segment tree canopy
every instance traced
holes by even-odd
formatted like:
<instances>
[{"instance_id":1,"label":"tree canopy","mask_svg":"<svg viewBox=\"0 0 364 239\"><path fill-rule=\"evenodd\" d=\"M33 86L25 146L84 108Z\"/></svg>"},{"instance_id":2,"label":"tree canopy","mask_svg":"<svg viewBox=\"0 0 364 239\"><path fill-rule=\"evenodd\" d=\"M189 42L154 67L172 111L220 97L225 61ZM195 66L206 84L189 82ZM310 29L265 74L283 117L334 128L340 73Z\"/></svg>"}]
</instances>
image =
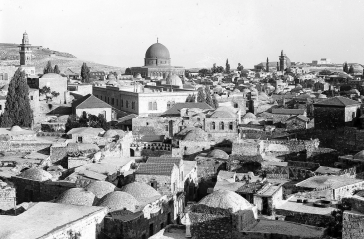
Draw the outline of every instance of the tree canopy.
<instances>
[{"instance_id":1,"label":"tree canopy","mask_svg":"<svg viewBox=\"0 0 364 239\"><path fill-rule=\"evenodd\" d=\"M126 68L124 74L127 75L131 75L132 73L130 68L128 68L130 67Z\"/></svg>"},{"instance_id":2,"label":"tree canopy","mask_svg":"<svg viewBox=\"0 0 364 239\"><path fill-rule=\"evenodd\" d=\"M226 63L225 72L228 73L230 73L230 65L228 61L228 60L227 58Z\"/></svg>"},{"instance_id":3,"label":"tree canopy","mask_svg":"<svg viewBox=\"0 0 364 239\"><path fill-rule=\"evenodd\" d=\"M354 73L354 69L353 65L350 65L350 67L348 71L349 74L353 74Z\"/></svg>"},{"instance_id":4,"label":"tree canopy","mask_svg":"<svg viewBox=\"0 0 364 239\"><path fill-rule=\"evenodd\" d=\"M205 97L206 97L205 99L206 103L212 107L214 107L214 104L213 99L212 99L210 90L208 86L206 86L205 89Z\"/></svg>"},{"instance_id":5,"label":"tree canopy","mask_svg":"<svg viewBox=\"0 0 364 239\"><path fill-rule=\"evenodd\" d=\"M19 69L15 73L13 77L10 82L7 95L4 113L1 118L1 127L11 127L15 125L22 127L31 127L33 119L33 115L30 104L29 99L29 88L26 81L25 73Z\"/></svg>"},{"instance_id":6,"label":"tree canopy","mask_svg":"<svg viewBox=\"0 0 364 239\"><path fill-rule=\"evenodd\" d=\"M60 71L58 65L55 65L53 71L54 73L59 74L60 74Z\"/></svg>"},{"instance_id":7,"label":"tree canopy","mask_svg":"<svg viewBox=\"0 0 364 239\"><path fill-rule=\"evenodd\" d=\"M244 69L243 64L242 66L239 62L238 65L237 69L238 71L242 71Z\"/></svg>"},{"instance_id":8,"label":"tree canopy","mask_svg":"<svg viewBox=\"0 0 364 239\"><path fill-rule=\"evenodd\" d=\"M52 66L51 61L48 61L46 66L43 71L44 74L51 73L55 72L54 71L53 67Z\"/></svg>"},{"instance_id":9,"label":"tree canopy","mask_svg":"<svg viewBox=\"0 0 364 239\"><path fill-rule=\"evenodd\" d=\"M200 88L198 88L197 98L197 102L206 102L206 99L204 94L204 90L201 86Z\"/></svg>"},{"instance_id":10,"label":"tree canopy","mask_svg":"<svg viewBox=\"0 0 364 239\"><path fill-rule=\"evenodd\" d=\"M87 83L91 82L90 81L90 70L86 63L83 63L82 67L81 68L81 74L82 82Z\"/></svg>"},{"instance_id":11,"label":"tree canopy","mask_svg":"<svg viewBox=\"0 0 364 239\"><path fill-rule=\"evenodd\" d=\"M105 115L100 114L97 116L90 114L88 114L84 111L81 117L77 117L76 115L70 115L67 120L66 127L66 132L67 132L73 128L86 127L99 128L103 128L105 131L110 129L110 123L107 122L104 116Z\"/></svg>"},{"instance_id":12,"label":"tree canopy","mask_svg":"<svg viewBox=\"0 0 364 239\"><path fill-rule=\"evenodd\" d=\"M348 68L347 62L345 62L343 67L343 71L347 73L348 73L349 69Z\"/></svg>"}]
</instances>

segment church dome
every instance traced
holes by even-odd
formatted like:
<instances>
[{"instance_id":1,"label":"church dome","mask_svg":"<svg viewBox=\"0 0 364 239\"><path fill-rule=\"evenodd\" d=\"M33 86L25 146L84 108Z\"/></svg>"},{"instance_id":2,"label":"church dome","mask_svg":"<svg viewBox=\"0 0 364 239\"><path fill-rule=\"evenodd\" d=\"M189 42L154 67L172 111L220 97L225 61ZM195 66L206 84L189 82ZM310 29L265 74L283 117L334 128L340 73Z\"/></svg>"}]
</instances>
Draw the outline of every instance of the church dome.
<instances>
[{"instance_id":1,"label":"church dome","mask_svg":"<svg viewBox=\"0 0 364 239\"><path fill-rule=\"evenodd\" d=\"M144 183L138 182L132 182L134 183L129 183L120 190L131 195L139 201L144 199L147 198L161 197L161 194L158 192L152 187Z\"/></svg>"},{"instance_id":2,"label":"church dome","mask_svg":"<svg viewBox=\"0 0 364 239\"><path fill-rule=\"evenodd\" d=\"M52 177L52 175L48 172L42 169L38 168L31 168L22 172L19 176L19 177L26 178L31 180L44 181L50 180Z\"/></svg>"},{"instance_id":3,"label":"church dome","mask_svg":"<svg viewBox=\"0 0 364 239\"><path fill-rule=\"evenodd\" d=\"M253 113L249 112L245 114L243 118L244 119L254 119L255 121L256 117Z\"/></svg>"},{"instance_id":4,"label":"church dome","mask_svg":"<svg viewBox=\"0 0 364 239\"><path fill-rule=\"evenodd\" d=\"M166 84L169 85L182 86L183 84L181 78L179 76L172 74L174 75L169 75L166 80Z\"/></svg>"},{"instance_id":5,"label":"church dome","mask_svg":"<svg viewBox=\"0 0 364 239\"><path fill-rule=\"evenodd\" d=\"M147 49L145 56L145 58L164 58L168 59L170 58L170 54L169 51L163 44L159 43L156 43L152 45Z\"/></svg>"},{"instance_id":6,"label":"church dome","mask_svg":"<svg viewBox=\"0 0 364 239\"><path fill-rule=\"evenodd\" d=\"M125 210L125 209L132 212L136 212L139 206L139 202L131 195L125 192L117 191L108 194L103 197L97 204L97 206L99 206L108 207L110 212L118 211L121 210Z\"/></svg>"},{"instance_id":7,"label":"church dome","mask_svg":"<svg viewBox=\"0 0 364 239\"><path fill-rule=\"evenodd\" d=\"M55 201L55 203L67 204L83 206L92 206L94 202L95 199L95 195L93 193L82 188L72 188L62 193Z\"/></svg>"},{"instance_id":8,"label":"church dome","mask_svg":"<svg viewBox=\"0 0 364 239\"><path fill-rule=\"evenodd\" d=\"M16 125L14 126L12 126L10 131L13 132L18 132L22 131L21 127L20 127Z\"/></svg>"},{"instance_id":9,"label":"church dome","mask_svg":"<svg viewBox=\"0 0 364 239\"><path fill-rule=\"evenodd\" d=\"M210 157L222 159L228 159L229 157L229 155L224 151L219 149L215 149L211 151L208 155Z\"/></svg>"},{"instance_id":10,"label":"church dome","mask_svg":"<svg viewBox=\"0 0 364 239\"><path fill-rule=\"evenodd\" d=\"M245 199L241 196L234 192L226 190L220 190L212 193L203 198L199 203L210 207L226 209L231 209L233 213L234 212L241 210L251 209L252 205Z\"/></svg>"},{"instance_id":11,"label":"church dome","mask_svg":"<svg viewBox=\"0 0 364 239\"><path fill-rule=\"evenodd\" d=\"M109 193L114 191L118 188L115 185L109 182L103 181L95 181L93 182L92 182L85 187L86 190L91 192L99 199L100 199Z\"/></svg>"}]
</instances>

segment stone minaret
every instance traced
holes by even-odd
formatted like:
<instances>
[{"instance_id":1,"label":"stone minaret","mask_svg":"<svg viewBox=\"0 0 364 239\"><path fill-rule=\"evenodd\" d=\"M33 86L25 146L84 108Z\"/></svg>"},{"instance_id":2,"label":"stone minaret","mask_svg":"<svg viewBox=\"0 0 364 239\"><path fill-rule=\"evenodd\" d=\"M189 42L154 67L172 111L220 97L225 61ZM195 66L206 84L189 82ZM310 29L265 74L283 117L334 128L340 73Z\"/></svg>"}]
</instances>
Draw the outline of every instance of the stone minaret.
<instances>
[{"instance_id":1,"label":"stone minaret","mask_svg":"<svg viewBox=\"0 0 364 239\"><path fill-rule=\"evenodd\" d=\"M31 63L31 55L32 51L31 50L31 46L29 43L28 34L25 32L23 35L22 44L19 45L20 49L19 53L20 55L20 65L30 65Z\"/></svg>"},{"instance_id":2,"label":"stone minaret","mask_svg":"<svg viewBox=\"0 0 364 239\"><path fill-rule=\"evenodd\" d=\"M283 72L285 69L285 56L283 52L283 51L282 49L281 54L279 58L280 64L280 70Z\"/></svg>"}]
</instances>

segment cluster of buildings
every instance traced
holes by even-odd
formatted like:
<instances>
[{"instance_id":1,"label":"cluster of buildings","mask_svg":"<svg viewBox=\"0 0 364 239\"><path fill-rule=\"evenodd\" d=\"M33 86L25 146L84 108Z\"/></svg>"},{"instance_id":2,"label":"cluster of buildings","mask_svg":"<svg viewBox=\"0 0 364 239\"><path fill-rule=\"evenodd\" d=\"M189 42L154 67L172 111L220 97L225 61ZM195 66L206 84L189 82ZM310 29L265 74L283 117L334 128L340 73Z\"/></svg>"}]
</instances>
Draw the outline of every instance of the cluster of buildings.
<instances>
[{"instance_id":1,"label":"cluster of buildings","mask_svg":"<svg viewBox=\"0 0 364 239\"><path fill-rule=\"evenodd\" d=\"M131 67L132 75L117 77L113 74L93 73L100 79L88 84L82 84L71 74L64 76L52 73L38 76L31 72L27 74L30 101L39 126L27 129L16 126L0 129L0 238L101 238L175 239L182 238L283 238L287 239L337 237L348 239L362 238L364 190L364 159L363 108L360 94L362 81L343 73L332 75L309 72L292 63L282 51L278 61L258 64L255 69L216 74L208 76L185 76L185 68L172 66L169 50L158 41L147 49L143 67ZM86 115L103 115L109 126L93 126L91 120L85 124L68 129L67 118L71 115L78 119ZM21 67L31 70L31 46L25 33L20 50ZM41 93L44 86L60 93L51 100ZM215 99L214 105L207 99L208 93ZM6 87L0 100L6 102ZM0 110L4 109L4 104L0 104Z\"/></svg>"}]
</instances>

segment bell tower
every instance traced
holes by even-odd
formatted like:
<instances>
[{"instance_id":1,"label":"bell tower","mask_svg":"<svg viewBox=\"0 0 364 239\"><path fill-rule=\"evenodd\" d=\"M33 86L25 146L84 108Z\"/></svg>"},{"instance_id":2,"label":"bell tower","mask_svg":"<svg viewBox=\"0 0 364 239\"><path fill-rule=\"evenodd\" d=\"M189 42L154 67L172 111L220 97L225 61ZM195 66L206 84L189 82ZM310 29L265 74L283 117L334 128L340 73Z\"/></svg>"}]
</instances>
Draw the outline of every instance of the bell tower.
<instances>
[{"instance_id":1,"label":"bell tower","mask_svg":"<svg viewBox=\"0 0 364 239\"><path fill-rule=\"evenodd\" d=\"M28 33L24 32L22 42L23 43L19 45L20 49L19 51L20 57L20 65L30 65L31 63L31 52L32 54L31 46L29 43Z\"/></svg>"}]
</instances>

